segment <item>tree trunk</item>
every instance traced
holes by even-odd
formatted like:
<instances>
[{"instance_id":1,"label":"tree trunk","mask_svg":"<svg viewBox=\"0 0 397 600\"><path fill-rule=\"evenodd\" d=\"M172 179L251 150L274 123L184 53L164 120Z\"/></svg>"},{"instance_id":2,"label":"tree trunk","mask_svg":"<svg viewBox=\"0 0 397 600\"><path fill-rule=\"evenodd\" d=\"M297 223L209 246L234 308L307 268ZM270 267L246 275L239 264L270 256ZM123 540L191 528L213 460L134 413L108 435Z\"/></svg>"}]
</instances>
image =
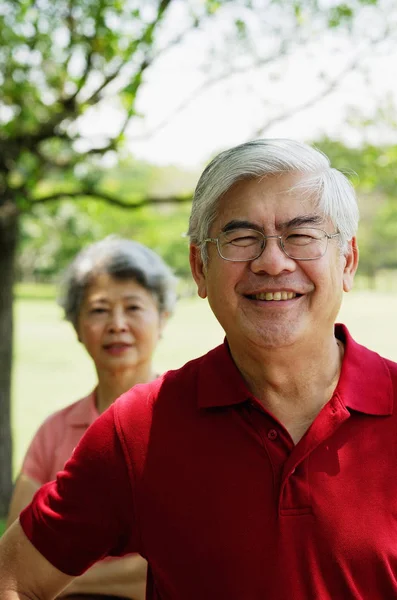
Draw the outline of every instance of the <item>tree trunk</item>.
<instances>
[{"instance_id":1,"label":"tree trunk","mask_svg":"<svg viewBox=\"0 0 397 600\"><path fill-rule=\"evenodd\" d=\"M12 452L11 429L11 378L13 331L13 299L14 263L18 234L18 214L16 206L12 201L7 200L0 205L0 518L4 517L7 513L12 490Z\"/></svg>"}]
</instances>

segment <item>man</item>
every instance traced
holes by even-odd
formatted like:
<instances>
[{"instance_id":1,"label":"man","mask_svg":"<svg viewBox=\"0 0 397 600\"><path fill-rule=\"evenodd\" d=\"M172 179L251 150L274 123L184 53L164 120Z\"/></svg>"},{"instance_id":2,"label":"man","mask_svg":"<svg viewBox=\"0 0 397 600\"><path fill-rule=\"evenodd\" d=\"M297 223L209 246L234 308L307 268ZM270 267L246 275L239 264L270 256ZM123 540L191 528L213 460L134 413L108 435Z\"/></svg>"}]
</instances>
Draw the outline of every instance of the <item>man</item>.
<instances>
[{"instance_id":1,"label":"man","mask_svg":"<svg viewBox=\"0 0 397 600\"><path fill-rule=\"evenodd\" d=\"M358 215L353 189L343 175L330 167L327 157L310 147L288 140L258 140L221 153L205 170L197 186L190 222L191 266L200 297L207 299L227 335L224 345L149 384L135 387L117 401L88 431L57 480L41 490L0 544L0 600L52 598L77 575L103 556L139 552L149 561L148 596L149 600L295 600L376 599L397 597L397 488L395 470L397 455L397 421L393 404L397 394L397 365L355 343L343 326L334 327L343 292L351 289L358 262L356 234Z\"/></svg>"}]
</instances>

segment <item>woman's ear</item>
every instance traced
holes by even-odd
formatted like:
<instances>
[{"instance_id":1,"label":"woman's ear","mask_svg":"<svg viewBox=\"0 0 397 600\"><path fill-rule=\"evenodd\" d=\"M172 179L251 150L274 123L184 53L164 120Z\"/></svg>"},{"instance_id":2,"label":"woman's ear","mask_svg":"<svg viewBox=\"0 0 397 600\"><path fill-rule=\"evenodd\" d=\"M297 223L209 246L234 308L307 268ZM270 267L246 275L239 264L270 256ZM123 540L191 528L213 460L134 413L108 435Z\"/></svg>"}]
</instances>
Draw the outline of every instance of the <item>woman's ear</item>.
<instances>
[{"instance_id":1,"label":"woman's ear","mask_svg":"<svg viewBox=\"0 0 397 600\"><path fill-rule=\"evenodd\" d=\"M191 244L190 249L189 258L192 275L197 285L198 295L203 299L207 297L206 275L206 271L205 266L202 259L201 252L200 248L195 244Z\"/></svg>"},{"instance_id":2,"label":"woman's ear","mask_svg":"<svg viewBox=\"0 0 397 600\"><path fill-rule=\"evenodd\" d=\"M162 334L165 327L171 314L169 311L163 311L159 313L159 340L162 336Z\"/></svg>"}]
</instances>

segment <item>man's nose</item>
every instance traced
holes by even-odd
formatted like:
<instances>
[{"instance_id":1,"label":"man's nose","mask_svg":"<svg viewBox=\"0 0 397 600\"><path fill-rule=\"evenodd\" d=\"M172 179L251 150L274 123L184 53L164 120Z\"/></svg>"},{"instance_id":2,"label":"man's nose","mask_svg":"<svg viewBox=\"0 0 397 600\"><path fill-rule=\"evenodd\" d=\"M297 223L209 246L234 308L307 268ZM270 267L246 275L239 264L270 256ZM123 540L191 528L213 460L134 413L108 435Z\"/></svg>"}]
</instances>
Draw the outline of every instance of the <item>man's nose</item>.
<instances>
[{"instance_id":1,"label":"man's nose","mask_svg":"<svg viewBox=\"0 0 397 600\"><path fill-rule=\"evenodd\" d=\"M264 248L260 256L251 261L251 270L256 273L264 272L271 276L275 276L285 271L291 272L296 269L296 261L295 261L286 255L281 246L281 239L277 236L267 236L265 242Z\"/></svg>"}]
</instances>

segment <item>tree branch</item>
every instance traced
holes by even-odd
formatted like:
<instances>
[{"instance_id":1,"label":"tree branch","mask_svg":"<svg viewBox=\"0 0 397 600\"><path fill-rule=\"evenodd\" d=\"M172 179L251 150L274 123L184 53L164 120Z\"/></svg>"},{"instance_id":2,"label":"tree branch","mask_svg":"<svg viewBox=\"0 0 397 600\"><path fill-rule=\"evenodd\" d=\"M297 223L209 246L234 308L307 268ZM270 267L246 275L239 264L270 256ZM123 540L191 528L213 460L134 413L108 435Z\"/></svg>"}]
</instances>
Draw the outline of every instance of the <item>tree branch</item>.
<instances>
[{"instance_id":1,"label":"tree branch","mask_svg":"<svg viewBox=\"0 0 397 600\"><path fill-rule=\"evenodd\" d=\"M149 23L138 40L134 40L129 47L129 58L131 59L141 44L150 36L157 25L163 17L165 12L173 0L160 0L156 16L151 23ZM110 74L109 74L85 102L90 105L98 103L102 98L102 93L108 86L112 82L119 76L122 70L126 66L127 62L123 62ZM134 79L136 80L147 68L151 64L152 60L148 56L146 52L145 55L138 69Z\"/></svg>"},{"instance_id":2,"label":"tree branch","mask_svg":"<svg viewBox=\"0 0 397 600\"><path fill-rule=\"evenodd\" d=\"M59 192L35 199L32 198L30 204L30 209L34 206L40 204L49 203L64 199L76 199L85 197L94 198L120 208L131 210L135 210L150 205L181 204L191 202L193 196L189 195L164 197L146 197L134 202L127 202L118 197L110 195L100 191L87 189L83 189L73 192ZM26 212L27 210L22 210L22 212Z\"/></svg>"},{"instance_id":3,"label":"tree branch","mask_svg":"<svg viewBox=\"0 0 397 600\"><path fill-rule=\"evenodd\" d=\"M23 143L24 147L30 150L37 144L56 135L56 128L65 119L71 115L75 116L81 112L76 104L76 96L81 89L91 70L92 58L92 52L88 52L86 67L82 77L83 82L79 89L70 96L65 98L60 98L59 101L63 109L45 124L42 125L41 129L37 133L18 135L13 139L18 143ZM130 58L139 46L152 32L158 23L163 18L165 11L173 0L161 0L159 4L156 16L153 20L145 29L141 37L133 42L131 52ZM102 100L101 92L112 82L118 77L126 63L122 61L116 69L104 79L102 83L91 95L84 103L92 105ZM143 59L135 75L134 80L138 86L143 73L150 65L152 61L146 55ZM134 111L127 112L127 119L116 138L123 133Z\"/></svg>"},{"instance_id":4,"label":"tree branch","mask_svg":"<svg viewBox=\"0 0 397 600\"><path fill-rule=\"evenodd\" d=\"M199 86L159 123L151 130L143 134L131 136L131 140L138 140L145 139L157 133L162 129L176 116L182 111L186 109L188 106L208 89L217 84L241 73L245 73L249 70L256 69L272 63L279 59L287 54L287 46L283 44L281 48L277 53L264 57L259 57L247 67L248 66L236 67L232 67L220 74L208 78Z\"/></svg>"},{"instance_id":5,"label":"tree branch","mask_svg":"<svg viewBox=\"0 0 397 600\"><path fill-rule=\"evenodd\" d=\"M360 65L362 58L376 46L384 41L390 32L388 27L383 34L371 41L369 45L359 54L349 62L345 68L335 77L329 80L324 89L308 100L299 105L281 112L277 115L269 120L255 131L253 135L256 137L263 135L268 129L276 124L300 113L308 108L312 107L327 96L338 87L343 79Z\"/></svg>"}]
</instances>

